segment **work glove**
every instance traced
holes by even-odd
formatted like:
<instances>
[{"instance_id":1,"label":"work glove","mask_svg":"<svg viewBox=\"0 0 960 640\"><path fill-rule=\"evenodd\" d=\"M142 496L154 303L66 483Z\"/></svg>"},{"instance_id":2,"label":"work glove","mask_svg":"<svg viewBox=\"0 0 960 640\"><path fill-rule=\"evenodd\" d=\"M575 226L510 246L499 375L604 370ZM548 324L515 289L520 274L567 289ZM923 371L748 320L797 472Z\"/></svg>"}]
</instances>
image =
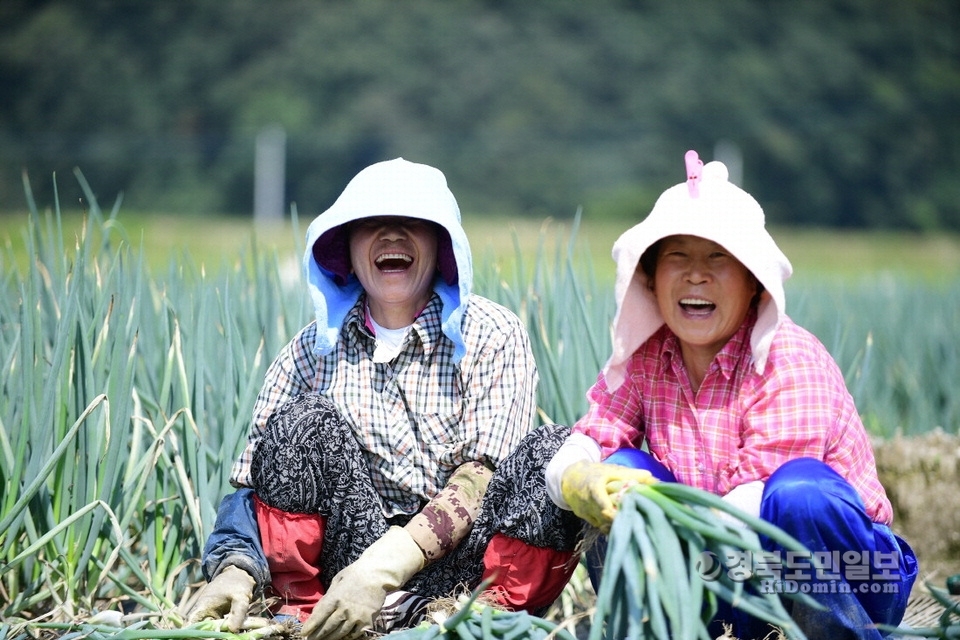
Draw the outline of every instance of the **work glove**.
<instances>
[{"instance_id":1,"label":"work glove","mask_svg":"<svg viewBox=\"0 0 960 640\"><path fill-rule=\"evenodd\" d=\"M242 627L247 615L253 595L255 580L248 572L230 564L199 590L187 605L184 615L189 625L207 619L225 618L227 628L234 633L238 633Z\"/></svg>"},{"instance_id":2,"label":"work glove","mask_svg":"<svg viewBox=\"0 0 960 640\"><path fill-rule=\"evenodd\" d=\"M563 497L575 514L603 532L608 534L618 507L614 499L628 487L637 484L651 484L657 481L649 471L611 464L582 461L570 465L563 473L561 480L561 490Z\"/></svg>"},{"instance_id":3,"label":"work glove","mask_svg":"<svg viewBox=\"0 0 960 640\"><path fill-rule=\"evenodd\" d=\"M337 574L302 628L302 636L311 640L352 640L361 636L365 629L372 627L374 619L382 608L387 593L398 589L425 566L423 551L403 527L389 527L387 533L364 551L358 559Z\"/></svg>"},{"instance_id":4,"label":"work glove","mask_svg":"<svg viewBox=\"0 0 960 640\"><path fill-rule=\"evenodd\" d=\"M755 518L759 518L762 499L765 483L758 480L739 485L722 497L725 503ZM720 519L724 522L743 529L748 526L744 521L735 516L721 510L714 509Z\"/></svg>"}]
</instances>

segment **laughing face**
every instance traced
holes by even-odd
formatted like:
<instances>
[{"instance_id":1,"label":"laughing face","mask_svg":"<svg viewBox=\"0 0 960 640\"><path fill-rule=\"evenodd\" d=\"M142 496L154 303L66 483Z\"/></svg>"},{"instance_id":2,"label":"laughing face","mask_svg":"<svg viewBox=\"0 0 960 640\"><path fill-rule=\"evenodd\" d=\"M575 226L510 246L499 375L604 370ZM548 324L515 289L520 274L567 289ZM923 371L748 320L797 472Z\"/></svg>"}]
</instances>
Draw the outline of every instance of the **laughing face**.
<instances>
[{"instance_id":1,"label":"laughing face","mask_svg":"<svg viewBox=\"0 0 960 640\"><path fill-rule=\"evenodd\" d=\"M350 223L350 254L352 269L365 290L371 315L381 325L387 328L399 328L409 325L430 299L437 270L437 231L435 225L427 221L412 218L393 216L380 216L363 219Z\"/></svg>"},{"instance_id":2,"label":"laughing face","mask_svg":"<svg viewBox=\"0 0 960 640\"><path fill-rule=\"evenodd\" d=\"M759 287L757 280L745 266L719 244L696 236L679 235L667 237L661 241L656 263L653 285L659 309L667 325L679 339L688 371L692 368L702 373L723 346L737 331L744 321Z\"/></svg>"}]
</instances>

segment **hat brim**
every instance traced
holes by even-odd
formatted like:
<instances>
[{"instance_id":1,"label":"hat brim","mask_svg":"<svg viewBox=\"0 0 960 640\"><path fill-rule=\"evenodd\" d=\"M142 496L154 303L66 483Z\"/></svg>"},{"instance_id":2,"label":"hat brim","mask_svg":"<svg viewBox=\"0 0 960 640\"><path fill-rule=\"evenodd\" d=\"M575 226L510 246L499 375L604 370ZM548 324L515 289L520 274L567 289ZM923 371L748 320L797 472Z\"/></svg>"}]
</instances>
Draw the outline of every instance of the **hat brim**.
<instances>
[{"instance_id":1,"label":"hat brim","mask_svg":"<svg viewBox=\"0 0 960 640\"><path fill-rule=\"evenodd\" d=\"M349 279L352 269L349 247L349 222L326 230L313 245L312 253L314 259L320 267L328 272L339 286L345 285ZM458 281L458 270L449 232L440 225L431 221L437 233L437 262L440 273L446 284L455 285Z\"/></svg>"}]
</instances>

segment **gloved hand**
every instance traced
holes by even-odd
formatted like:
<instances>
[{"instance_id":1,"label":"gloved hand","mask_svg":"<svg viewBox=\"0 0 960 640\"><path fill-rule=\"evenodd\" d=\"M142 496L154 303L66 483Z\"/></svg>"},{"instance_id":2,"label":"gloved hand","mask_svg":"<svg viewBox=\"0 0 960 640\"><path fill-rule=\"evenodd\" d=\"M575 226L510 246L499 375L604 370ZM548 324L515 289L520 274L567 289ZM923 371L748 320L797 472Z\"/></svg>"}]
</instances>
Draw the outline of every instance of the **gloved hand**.
<instances>
[{"instance_id":1,"label":"gloved hand","mask_svg":"<svg viewBox=\"0 0 960 640\"><path fill-rule=\"evenodd\" d=\"M410 535L404 528L395 526L388 529L387 533L365 550L357 560L338 573L302 628L302 636L311 640L350 640L360 637L366 629L371 627L385 600L386 594L399 588L424 567L425 562L423 552Z\"/></svg>"},{"instance_id":2,"label":"gloved hand","mask_svg":"<svg viewBox=\"0 0 960 640\"><path fill-rule=\"evenodd\" d=\"M234 633L239 632L246 618L253 595L255 580L248 572L230 564L198 591L188 604L184 615L188 624L193 624L205 619L224 617L227 621L227 628Z\"/></svg>"},{"instance_id":3,"label":"gloved hand","mask_svg":"<svg viewBox=\"0 0 960 640\"><path fill-rule=\"evenodd\" d=\"M609 533L617 508L612 497L619 494L628 486L639 483L651 484L657 481L649 471L611 464L581 461L570 465L563 474L561 480L562 495L575 514L605 533Z\"/></svg>"}]
</instances>

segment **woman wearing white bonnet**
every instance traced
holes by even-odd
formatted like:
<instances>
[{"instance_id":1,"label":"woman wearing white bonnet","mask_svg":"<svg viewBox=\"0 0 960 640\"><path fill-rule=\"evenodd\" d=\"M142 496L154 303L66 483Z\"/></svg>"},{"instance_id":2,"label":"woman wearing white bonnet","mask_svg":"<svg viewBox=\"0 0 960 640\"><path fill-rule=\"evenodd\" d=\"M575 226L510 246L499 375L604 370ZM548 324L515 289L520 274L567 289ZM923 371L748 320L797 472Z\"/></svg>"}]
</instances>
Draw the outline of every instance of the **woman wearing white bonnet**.
<instances>
[{"instance_id":1,"label":"woman wearing white bonnet","mask_svg":"<svg viewBox=\"0 0 960 640\"><path fill-rule=\"evenodd\" d=\"M252 413L246 447L235 462L230 480L236 490L222 499L200 563L208 582L184 609L188 622L225 617L228 630L239 632L255 595L265 594L272 613L302 627L296 635L313 640L349 640L418 625L432 602L483 586L483 600L507 609L543 613L561 593L578 562L577 545L583 522L551 503L544 486L544 468L570 431L565 425L534 425L538 375L526 327L514 312L473 292L472 257L456 200L440 169L398 158L373 164L358 173L329 208L308 227L303 262L306 288L314 307L314 317L281 349L268 369Z\"/></svg>"},{"instance_id":2,"label":"woman wearing white bonnet","mask_svg":"<svg viewBox=\"0 0 960 640\"><path fill-rule=\"evenodd\" d=\"M646 219L621 235L612 248L617 267L612 353L587 396L590 407L547 467L547 488L552 500L606 533L616 512L605 490L608 479L682 482L719 495L742 510L776 524L810 549L837 561L828 573L836 584L813 590L824 611L794 604L791 614L808 637L882 638L874 624L899 625L918 568L910 546L891 531L892 507L878 478L870 442L838 366L818 339L787 317L783 282L792 274L791 264L766 230L763 210L752 196L728 181L726 166L716 161L704 166L694 150L686 153L687 181L665 190ZM732 623L736 637L763 637L770 629L740 611L721 608L713 624ZM593 565L590 578L600 580Z\"/></svg>"}]
</instances>

